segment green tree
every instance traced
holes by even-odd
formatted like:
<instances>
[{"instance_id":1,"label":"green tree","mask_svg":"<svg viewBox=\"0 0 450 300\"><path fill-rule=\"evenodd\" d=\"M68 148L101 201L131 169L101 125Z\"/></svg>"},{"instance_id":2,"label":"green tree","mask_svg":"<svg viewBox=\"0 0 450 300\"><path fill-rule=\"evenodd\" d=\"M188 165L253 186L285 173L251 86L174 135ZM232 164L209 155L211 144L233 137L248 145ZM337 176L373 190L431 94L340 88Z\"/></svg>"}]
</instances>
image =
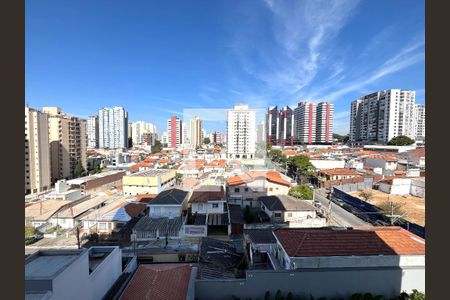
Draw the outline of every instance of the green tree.
<instances>
[{"instance_id":1,"label":"green tree","mask_svg":"<svg viewBox=\"0 0 450 300\"><path fill-rule=\"evenodd\" d=\"M266 150L269 151L270 151L272 147L272 143L270 142L266 142Z\"/></svg>"},{"instance_id":2,"label":"green tree","mask_svg":"<svg viewBox=\"0 0 450 300\"><path fill-rule=\"evenodd\" d=\"M419 290L413 289L411 294L409 296L410 300L425 300L425 294L422 292L417 291Z\"/></svg>"},{"instance_id":3,"label":"green tree","mask_svg":"<svg viewBox=\"0 0 450 300\"><path fill-rule=\"evenodd\" d=\"M36 230L34 227L30 226L25 226L25 238L29 238L34 235L35 235L37 231Z\"/></svg>"},{"instance_id":4,"label":"green tree","mask_svg":"<svg viewBox=\"0 0 450 300\"><path fill-rule=\"evenodd\" d=\"M298 199L307 200L312 200L313 198L313 192L306 184L302 184L291 188L288 193L288 195L292 196Z\"/></svg>"},{"instance_id":5,"label":"green tree","mask_svg":"<svg viewBox=\"0 0 450 300\"><path fill-rule=\"evenodd\" d=\"M288 163L289 164L291 173L298 173L301 175L307 176L311 176L315 174L316 173L316 169L315 168L311 163L308 157L304 156L294 156L289 158Z\"/></svg>"},{"instance_id":6,"label":"green tree","mask_svg":"<svg viewBox=\"0 0 450 300\"><path fill-rule=\"evenodd\" d=\"M151 148L151 152L154 153L160 152L162 149L162 145L160 141L155 141L155 146L154 144Z\"/></svg>"},{"instance_id":7,"label":"green tree","mask_svg":"<svg viewBox=\"0 0 450 300\"><path fill-rule=\"evenodd\" d=\"M392 138L388 143L388 145L402 146L406 146L414 144L415 141L412 139L406 136L399 136Z\"/></svg>"},{"instance_id":8,"label":"green tree","mask_svg":"<svg viewBox=\"0 0 450 300\"><path fill-rule=\"evenodd\" d=\"M179 173L176 173L176 178L175 176L176 180L176 183L180 183L182 180L183 174Z\"/></svg>"},{"instance_id":9,"label":"green tree","mask_svg":"<svg viewBox=\"0 0 450 300\"><path fill-rule=\"evenodd\" d=\"M278 150L274 149L269 151L269 155L272 159L277 161L281 158L282 154L281 150Z\"/></svg>"},{"instance_id":10,"label":"green tree","mask_svg":"<svg viewBox=\"0 0 450 300\"><path fill-rule=\"evenodd\" d=\"M81 162L82 161L78 161L76 166L75 169L75 173L76 177L80 177L85 171L85 170Z\"/></svg>"},{"instance_id":11,"label":"green tree","mask_svg":"<svg viewBox=\"0 0 450 300\"><path fill-rule=\"evenodd\" d=\"M209 142L211 142L209 137L205 137L203 141L203 143L207 145L211 143Z\"/></svg>"}]
</instances>

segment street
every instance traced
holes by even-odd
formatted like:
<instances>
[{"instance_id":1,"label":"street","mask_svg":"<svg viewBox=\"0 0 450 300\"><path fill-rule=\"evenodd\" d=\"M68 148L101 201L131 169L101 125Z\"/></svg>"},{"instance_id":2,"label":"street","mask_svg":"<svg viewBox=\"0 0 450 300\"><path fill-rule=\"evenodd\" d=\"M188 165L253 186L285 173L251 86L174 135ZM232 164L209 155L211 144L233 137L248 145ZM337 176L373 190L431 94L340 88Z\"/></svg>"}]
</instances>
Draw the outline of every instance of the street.
<instances>
[{"instance_id":1,"label":"street","mask_svg":"<svg viewBox=\"0 0 450 300\"><path fill-rule=\"evenodd\" d=\"M371 224L364 221L359 218L351 213L347 211L335 203L331 202L331 216L330 225L343 226L347 227L358 226L372 226ZM324 210L327 212L330 206L330 202L320 190L314 190L315 196L315 200L319 202Z\"/></svg>"}]
</instances>

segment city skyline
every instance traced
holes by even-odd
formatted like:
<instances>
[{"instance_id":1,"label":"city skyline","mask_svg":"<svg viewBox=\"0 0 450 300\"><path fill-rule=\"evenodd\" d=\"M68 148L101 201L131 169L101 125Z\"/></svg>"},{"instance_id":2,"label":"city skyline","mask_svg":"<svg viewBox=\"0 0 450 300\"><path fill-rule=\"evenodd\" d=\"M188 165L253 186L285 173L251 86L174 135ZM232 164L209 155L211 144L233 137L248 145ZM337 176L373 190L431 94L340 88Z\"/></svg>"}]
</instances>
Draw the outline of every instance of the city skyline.
<instances>
[{"instance_id":1,"label":"city skyline","mask_svg":"<svg viewBox=\"0 0 450 300\"><path fill-rule=\"evenodd\" d=\"M66 5L52 1L38 3L26 2L26 102L31 107L58 106L71 115L87 118L102 107L123 106L129 113L130 121L140 120L155 124L161 134L168 117L175 114L181 117L185 108L215 108L230 107L237 103L249 104L253 108L265 109L274 105L295 107L299 101L329 101L335 105L335 117L334 132L344 134L349 132L350 103L362 96L380 90L395 88L416 90L417 104L424 104L424 1L343 1L327 5L319 1L290 3L256 2L251 1L237 8L224 2L202 4L177 2L175 10L172 3L138 4L132 8L113 3L96 2L87 7L78 3ZM206 132L225 130L225 123L218 127L205 121ZM373 21L382 18L383 24ZM396 14L402 10L402 19Z\"/></svg>"}]
</instances>

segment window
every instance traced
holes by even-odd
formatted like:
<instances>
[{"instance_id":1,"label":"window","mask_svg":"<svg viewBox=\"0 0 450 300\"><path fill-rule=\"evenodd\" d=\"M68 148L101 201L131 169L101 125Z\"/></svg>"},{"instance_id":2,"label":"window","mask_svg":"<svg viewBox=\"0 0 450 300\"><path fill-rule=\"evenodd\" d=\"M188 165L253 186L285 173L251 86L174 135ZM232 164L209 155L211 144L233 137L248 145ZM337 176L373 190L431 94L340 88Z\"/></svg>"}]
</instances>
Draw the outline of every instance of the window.
<instances>
[{"instance_id":1,"label":"window","mask_svg":"<svg viewBox=\"0 0 450 300\"><path fill-rule=\"evenodd\" d=\"M269 191L273 191L273 188L271 187L270 186Z\"/></svg>"},{"instance_id":2,"label":"window","mask_svg":"<svg viewBox=\"0 0 450 300\"><path fill-rule=\"evenodd\" d=\"M248 188L245 188L245 192L248 192Z\"/></svg>"},{"instance_id":3,"label":"window","mask_svg":"<svg viewBox=\"0 0 450 300\"><path fill-rule=\"evenodd\" d=\"M281 213L274 213L275 218L281 218Z\"/></svg>"},{"instance_id":4,"label":"window","mask_svg":"<svg viewBox=\"0 0 450 300\"><path fill-rule=\"evenodd\" d=\"M240 189L239 188L235 188L234 191L236 192L240 192Z\"/></svg>"},{"instance_id":5,"label":"window","mask_svg":"<svg viewBox=\"0 0 450 300\"><path fill-rule=\"evenodd\" d=\"M292 213L288 213L288 215L287 213L288 217L292 217Z\"/></svg>"},{"instance_id":6,"label":"window","mask_svg":"<svg viewBox=\"0 0 450 300\"><path fill-rule=\"evenodd\" d=\"M212 206L212 208L218 208L219 206L219 204L217 203L213 203Z\"/></svg>"}]
</instances>

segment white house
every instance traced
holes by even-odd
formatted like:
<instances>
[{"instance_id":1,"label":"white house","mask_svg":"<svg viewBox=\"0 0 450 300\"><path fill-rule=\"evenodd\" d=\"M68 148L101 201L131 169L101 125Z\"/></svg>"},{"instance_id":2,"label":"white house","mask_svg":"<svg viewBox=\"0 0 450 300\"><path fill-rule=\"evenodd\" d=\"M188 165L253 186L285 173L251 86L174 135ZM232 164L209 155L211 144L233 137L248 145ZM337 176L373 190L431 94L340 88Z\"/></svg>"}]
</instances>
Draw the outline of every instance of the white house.
<instances>
[{"instance_id":1,"label":"white house","mask_svg":"<svg viewBox=\"0 0 450 300\"><path fill-rule=\"evenodd\" d=\"M171 188L158 194L155 198L151 199L148 203L149 209L149 218L159 218L166 217L170 219L179 217L182 215L182 211L187 208L187 201L189 194L188 192L175 188Z\"/></svg>"},{"instance_id":2,"label":"white house","mask_svg":"<svg viewBox=\"0 0 450 300\"><path fill-rule=\"evenodd\" d=\"M121 249L117 246L99 247L97 246L86 249L41 250L31 255L25 259L25 299L56 300L71 300L82 299L93 300L102 299L122 273L122 256Z\"/></svg>"},{"instance_id":3,"label":"white house","mask_svg":"<svg viewBox=\"0 0 450 300\"><path fill-rule=\"evenodd\" d=\"M326 220L323 218L318 218L316 212L316 208L304 200L299 200L287 195L276 195L272 196L267 196L259 197L258 199L261 203L261 208L271 219L275 223L288 223L290 227L321 227L326 225Z\"/></svg>"},{"instance_id":4,"label":"white house","mask_svg":"<svg viewBox=\"0 0 450 300\"><path fill-rule=\"evenodd\" d=\"M192 213L205 214L218 213L222 213L226 212L225 207L226 204L225 193L223 186L213 185L204 185L206 186L201 186L193 191L189 201L191 205L191 209Z\"/></svg>"},{"instance_id":5,"label":"white house","mask_svg":"<svg viewBox=\"0 0 450 300\"><path fill-rule=\"evenodd\" d=\"M365 158L364 159L364 166L367 166L371 168L382 168L383 172L388 171L394 171L397 169L397 165L398 159L394 157L389 156L373 155L372 155Z\"/></svg>"}]
</instances>

